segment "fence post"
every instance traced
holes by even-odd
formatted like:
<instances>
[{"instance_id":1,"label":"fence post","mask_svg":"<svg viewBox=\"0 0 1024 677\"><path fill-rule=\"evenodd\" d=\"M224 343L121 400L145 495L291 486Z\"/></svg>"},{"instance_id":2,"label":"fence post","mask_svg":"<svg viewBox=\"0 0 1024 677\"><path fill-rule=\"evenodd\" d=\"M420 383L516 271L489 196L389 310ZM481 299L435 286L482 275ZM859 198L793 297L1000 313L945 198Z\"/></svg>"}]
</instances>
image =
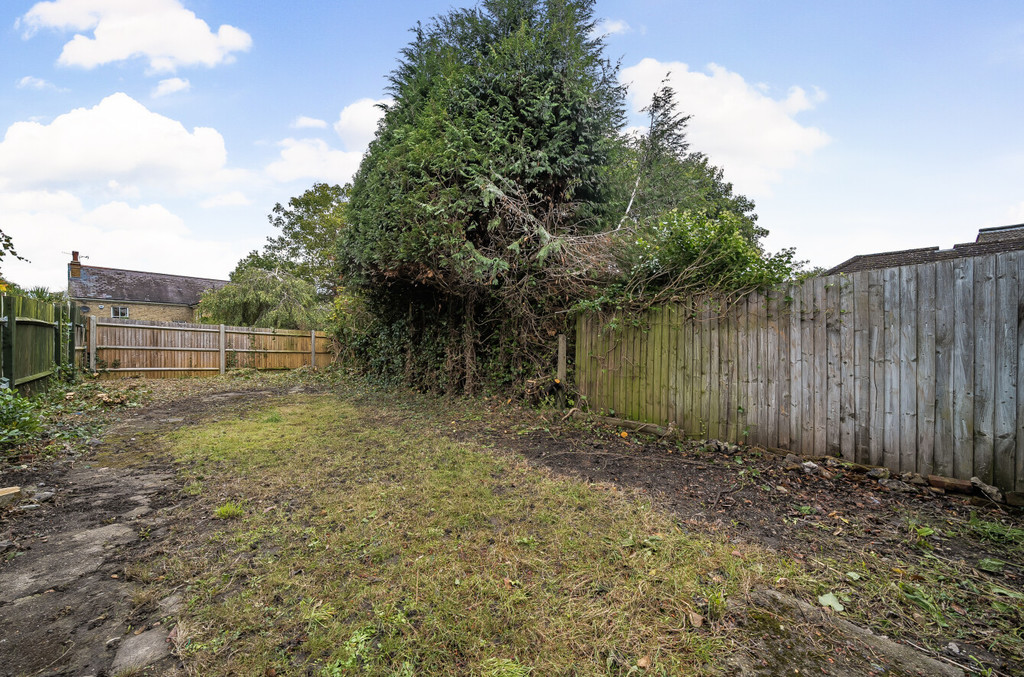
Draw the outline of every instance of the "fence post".
<instances>
[{"instance_id":1,"label":"fence post","mask_svg":"<svg viewBox=\"0 0 1024 677\"><path fill-rule=\"evenodd\" d=\"M219 366L221 375L225 374L226 368L226 338L225 325L220 323L219 328Z\"/></svg>"},{"instance_id":2,"label":"fence post","mask_svg":"<svg viewBox=\"0 0 1024 677\"><path fill-rule=\"evenodd\" d=\"M59 370L64 365L62 345L64 326L64 313L61 304L52 304L56 317L56 323L54 341L54 346L53 361Z\"/></svg>"},{"instance_id":3,"label":"fence post","mask_svg":"<svg viewBox=\"0 0 1024 677\"><path fill-rule=\"evenodd\" d=\"M97 319L95 315L90 315L89 322L89 334L88 338L89 346L89 366L90 372L95 373L96 371L97 353Z\"/></svg>"},{"instance_id":4,"label":"fence post","mask_svg":"<svg viewBox=\"0 0 1024 677\"><path fill-rule=\"evenodd\" d=\"M567 368L566 361L567 343L565 334L558 334L557 365L557 378L559 386L557 393L557 404L560 409L564 409L566 404L565 390L567 386L566 381Z\"/></svg>"},{"instance_id":5,"label":"fence post","mask_svg":"<svg viewBox=\"0 0 1024 677\"><path fill-rule=\"evenodd\" d=\"M0 332L0 364L3 368L0 372L0 386L4 386L13 390L15 386L14 361L13 357L15 337L16 321L15 317L16 313L12 297L0 296L0 313L3 317L3 326Z\"/></svg>"},{"instance_id":6,"label":"fence post","mask_svg":"<svg viewBox=\"0 0 1024 677\"><path fill-rule=\"evenodd\" d=\"M310 353L311 357L310 365L312 369L316 367L316 333L315 329L310 331L311 345L311 349Z\"/></svg>"}]
</instances>

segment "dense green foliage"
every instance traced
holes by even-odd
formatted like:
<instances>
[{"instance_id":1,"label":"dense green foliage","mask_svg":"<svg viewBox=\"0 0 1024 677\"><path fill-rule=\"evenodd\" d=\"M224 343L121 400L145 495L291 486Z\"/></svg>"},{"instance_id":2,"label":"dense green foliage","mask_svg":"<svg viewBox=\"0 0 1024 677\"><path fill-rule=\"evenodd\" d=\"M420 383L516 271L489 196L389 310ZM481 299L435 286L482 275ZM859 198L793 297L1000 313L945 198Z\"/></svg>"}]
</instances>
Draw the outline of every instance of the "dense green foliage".
<instances>
[{"instance_id":1,"label":"dense green foliage","mask_svg":"<svg viewBox=\"0 0 1024 677\"><path fill-rule=\"evenodd\" d=\"M656 220L649 220L636 230L627 247L622 248L621 264L632 293L638 296L649 296L662 290L668 290L672 293L709 291L732 292L765 287L780 283L793 273L793 250L786 250L774 255L765 255L748 237L749 221L731 212L724 212L713 218L703 211L685 211L671 210Z\"/></svg>"},{"instance_id":2,"label":"dense green foliage","mask_svg":"<svg viewBox=\"0 0 1024 677\"><path fill-rule=\"evenodd\" d=\"M323 329L326 323L326 305L318 300L316 291L312 284L282 269L268 270L249 263L245 259L231 275L231 281L221 288L204 292L198 307L198 314L204 322L219 323L236 326L288 329Z\"/></svg>"},{"instance_id":3,"label":"dense green foliage","mask_svg":"<svg viewBox=\"0 0 1024 677\"><path fill-rule=\"evenodd\" d=\"M792 272L792 251L769 257L763 250L753 202L737 193L705 155L690 151L686 137L687 117L678 111L674 93L666 85L647 106L648 130L642 135L623 135L624 90L593 29L593 0L485 0L474 9L455 9L417 28L390 80L390 104L348 193L319 184L271 215L283 232L260 253L253 252L241 266L292 272L314 283L321 297L340 279L331 319L339 337L381 381L402 381L428 389L474 391L483 384L499 388L522 385L551 370L557 333L570 330L573 309L610 301L619 307L641 306L677 294L710 291L738 292L782 280ZM324 245L338 239L334 267Z\"/></svg>"},{"instance_id":4,"label":"dense green foliage","mask_svg":"<svg viewBox=\"0 0 1024 677\"><path fill-rule=\"evenodd\" d=\"M37 407L33 401L20 395L15 391L5 388L0 388L0 449L4 449L34 438L41 425Z\"/></svg>"}]
</instances>

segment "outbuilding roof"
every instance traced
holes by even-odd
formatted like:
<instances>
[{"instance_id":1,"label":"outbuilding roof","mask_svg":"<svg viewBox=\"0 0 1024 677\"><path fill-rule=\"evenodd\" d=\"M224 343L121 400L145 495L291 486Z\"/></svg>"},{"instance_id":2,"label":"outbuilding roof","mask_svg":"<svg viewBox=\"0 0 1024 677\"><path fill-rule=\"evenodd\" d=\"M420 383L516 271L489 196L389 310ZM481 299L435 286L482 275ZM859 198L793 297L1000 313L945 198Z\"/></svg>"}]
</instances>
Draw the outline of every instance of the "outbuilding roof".
<instances>
[{"instance_id":1,"label":"outbuilding roof","mask_svg":"<svg viewBox=\"0 0 1024 677\"><path fill-rule=\"evenodd\" d=\"M69 277L69 295L74 299L85 299L185 305L192 306L198 303L202 293L209 289L218 289L228 283L223 280L82 265L79 277Z\"/></svg>"},{"instance_id":2,"label":"outbuilding roof","mask_svg":"<svg viewBox=\"0 0 1024 677\"><path fill-rule=\"evenodd\" d=\"M825 275L847 273L923 263L1011 251L1024 250L1024 223L1007 226L981 229L975 242L956 244L950 249L941 249L937 246L855 256L827 271Z\"/></svg>"}]
</instances>

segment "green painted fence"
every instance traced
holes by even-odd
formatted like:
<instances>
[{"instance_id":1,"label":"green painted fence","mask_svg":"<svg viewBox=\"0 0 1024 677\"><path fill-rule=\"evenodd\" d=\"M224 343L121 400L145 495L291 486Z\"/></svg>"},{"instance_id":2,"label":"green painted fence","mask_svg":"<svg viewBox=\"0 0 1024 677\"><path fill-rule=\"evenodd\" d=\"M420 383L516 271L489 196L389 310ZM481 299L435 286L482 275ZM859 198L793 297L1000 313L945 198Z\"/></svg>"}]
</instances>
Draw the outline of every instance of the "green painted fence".
<instances>
[{"instance_id":1,"label":"green painted fence","mask_svg":"<svg viewBox=\"0 0 1024 677\"><path fill-rule=\"evenodd\" d=\"M883 465L896 472L912 471L983 480L1009 490L1024 491L1024 252L1011 252L817 278L766 293L755 293L729 303L707 298L655 308L637 317L589 315L578 320L575 361L578 389L592 411L668 426L694 437L719 439L815 455L830 454L857 462Z\"/></svg>"},{"instance_id":2,"label":"green painted fence","mask_svg":"<svg viewBox=\"0 0 1024 677\"><path fill-rule=\"evenodd\" d=\"M24 394L32 394L44 388L58 367L73 364L75 359L75 325L81 325L81 318L77 307L59 303L55 304L24 297L0 295L0 385L17 389Z\"/></svg>"}]
</instances>

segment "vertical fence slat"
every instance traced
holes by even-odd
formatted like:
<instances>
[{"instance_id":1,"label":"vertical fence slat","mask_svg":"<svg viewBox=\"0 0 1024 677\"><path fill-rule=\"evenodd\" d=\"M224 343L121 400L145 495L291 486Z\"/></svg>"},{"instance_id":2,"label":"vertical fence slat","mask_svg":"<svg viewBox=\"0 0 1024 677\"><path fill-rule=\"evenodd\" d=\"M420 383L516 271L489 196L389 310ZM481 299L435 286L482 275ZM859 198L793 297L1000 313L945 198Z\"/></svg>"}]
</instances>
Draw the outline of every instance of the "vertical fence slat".
<instances>
[{"instance_id":1,"label":"vertical fence slat","mask_svg":"<svg viewBox=\"0 0 1024 677\"><path fill-rule=\"evenodd\" d=\"M1015 448L1017 369L1017 347L1018 285L1016 253L1002 253L995 256L996 270L995 312L996 327L995 342L995 386L992 482L998 486L1014 487L1015 465Z\"/></svg>"},{"instance_id":2,"label":"vertical fence slat","mask_svg":"<svg viewBox=\"0 0 1024 677\"><path fill-rule=\"evenodd\" d=\"M806 282L800 287L801 297L800 329L801 337L801 369L802 383L799 391L800 403L793 406L802 408L800 450L804 455L813 455L819 451L815 448L815 431L818 396L816 389L815 339L816 335L813 322L815 314L815 286L813 279Z\"/></svg>"},{"instance_id":3,"label":"vertical fence slat","mask_svg":"<svg viewBox=\"0 0 1024 677\"><path fill-rule=\"evenodd\" d=\"M974 328L975 340L974 363L974 474L987 483L992 483L994 422L995 346L995 319L994 315L995 269L994 257L983 257L975 260L974 273Z\"/></svg>"},{"instance_id":4,"label":"vertical fence slat","mask_svg":"<svg viewBox=\"0 0 1024 677\"><path fill-rule=\"evenodd\" d=\"M884 347L885 363L884 398L884 417L883 462L886 467L895 472L899 471L900 452L899 448L900 438L900 331L900 279L898 267L883 271L884 287Z\"/></svg>"},{"instance_id":5,"label":"vertical fence slat","mask_svg":"<svg viewBox=\"0 0 1024 677\"><path fill-rule=\"evenodd\" d=\"M790 316L789 328L790 350L790 360L789 396L787 400L787 407L789 414L789 431L790 449L797 451L802 451L801 439L802 435L803 399L804 384L803 379L801 313L803 309L803 300L800 286L792 285L790 288L791 302L789 310Z\"/></svg>"},{"instance_id":6,"label":"vertical fence slat","mask_svg":"<svg viewBox=\"0 0 1024 677\"><path fill-rule=\"evenodd\" d=\"M954 291L956 314L954 324L953 377L952 381L954 421L953 436L954 475L958 477L969 477L973 474L974 460L974 269L972 259L958 259L954 265Z\"/></svg>"},{"instance_id":7,"label":"vertical fence slat","mask_svg":"<svg viewBox=\"0 0 1024 677\"><path fill-rule=\"evenodd\" d=\"M839 422L840 454L845 460L856 461L855 439L856 388L854 352L855 315L854 310L854 299L855 291L853 278L841 277L837 279L839 299L838 317L839 325L840 359L839 387L840 393Z\"/></svg>"},{"instance_id":8,"label":"vertical fence slat","mask_svg":"<svg viewBox=\"0 0 1024 677\"><path fill-rule=\"evenodd\" d=\"M958 300L954 291L954 261L940 261L936 265L935 293L936 309L935 324L935 421L934 450L932 460L934 473L947 476L953 473L954 386L953 381L954 327Z\"/></svg>"},{"instance_id":9,"label":"vertical fence slat","mask_svg":"<svg viewBox=\"0 0 1024 677\"><path fill-rule=\"evenodd\" d=\"M826 400L824 428L825 438L825 453L836 457L841 456L841 448L840 444L842 419L840 403L842 390L840 375L842 365L841 342L841 324L842 318L839 300L839 286L842 279L836 275L825 279L825 313L820 321L824 323L826 335L826 383L825 388Z\"/></svg>"},{"instance_id":10,"label":"vertical fence slat","mask_svg":"<svg viewBox=\"0 0 1024 677\"><path fill-rule=\"evenodd\" d=\"M918 306L917 385L916 399L917 409L917 460L911 470L927 475L933 472L934 462L935 422L936 398L935 394L936 376L936 335L935 331L936 299L936 264L926 264L918 268L917 290Z\"/></svg>"},{"instance_id":11,"label":"vertical fence slat","mask_svg":"<svg viewBox=\"0 0 1024 677\"><path fill-rule=\"evenodd\" d=\"M900 314L898 329L900 334L899 353L899 377L900 381L899 402L900 431L899 446L900 451L899 470L903 472L913 471L916 462L917 452L917 277L917 266L903 266L899 268L900 280L899 296L900 304Z\"/></svg>"},{"instance_id":12,"label":"vertical fence slat","mask_svg":"<svg viewBox=\"0 0 1024 677\"><path fill-rule=\"evenodd\" d=\"M767 438L765 446L785 448L780 437L782 399L780 395L781 386L779 353L780 345L785 346L780 340L781 327L778 318L778 292L772 290L763 300L763 311L761 317L761 327L765 341L765 360L767 372L767 378L765 382L765 392L767 404L766 421ZM786 447L788 447L788 422L787 424Z\"/></svg>"}]
</instances>

